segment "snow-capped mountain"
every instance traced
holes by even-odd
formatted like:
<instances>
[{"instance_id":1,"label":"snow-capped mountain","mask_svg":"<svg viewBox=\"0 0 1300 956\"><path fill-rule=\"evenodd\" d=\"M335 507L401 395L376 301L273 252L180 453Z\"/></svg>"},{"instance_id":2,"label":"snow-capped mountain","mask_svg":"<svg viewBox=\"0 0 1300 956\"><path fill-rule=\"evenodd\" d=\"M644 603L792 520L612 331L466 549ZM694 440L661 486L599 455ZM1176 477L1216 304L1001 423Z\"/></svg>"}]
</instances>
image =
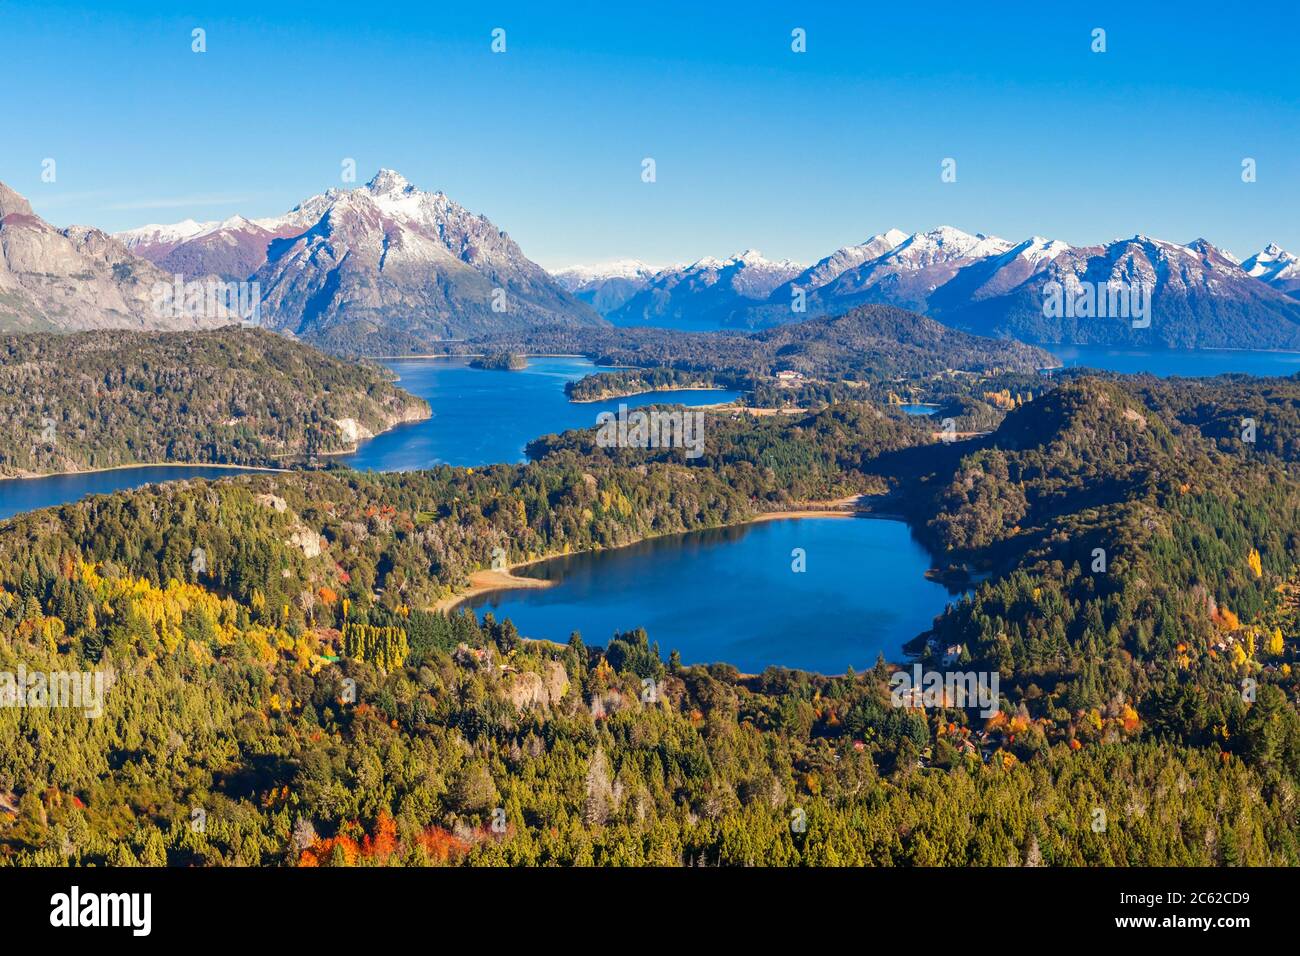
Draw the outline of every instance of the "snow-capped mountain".
<instances>
[{"instance_id":1,"label":"snow-capped mountain","mask_svg":"<svg viewBox=\"0 0 1300 956\"><path fill-rule=\"evenodd\" d=\"M575 291L596 282L614 279L649 279L660 270L636 259L622 259L604 263L585 265L575 265L552 273L558 282L569 291Z\"/></svg>"},{"instance_id":2,"label":"snow-capped mountain","mask_svg":"<svg viewBox=\"0 0 1300 956\"><path fill-rule=\"evenodd\" d=\"M1243 263L1203 239L1182 244L1140 235L1092 247L1074 247L1060 240L1035 236L1015 244L997 237L944 226L910 235L891 229L860 244L842 248L776 286L763 302L752 294L731 294L717 282L732 261L704 260L679 270L664 270L640 293L609 316L616 324L667 324L691 328L768 327L825 315L840 315L860 304L879 303L922 312L952 326L984 334L1053 343L1300 348L1300 262L1274 245ZM1045 306L1045 289L1051 284L1090 283L1103 291L1116 282L1150 291L1150 325L1103 316L1051 316Z\"/></svg>"},{"instance_id":3,"label":"snow-capped mountain","mask_svg":"<svg viewBox=\"0 0 1300 956\"><path fill-rule=\"evenodd\" d=\"M140 255L150 252L162 255L191 238L217 228L222 224L218 221L208 222L198 222L192 219L187 219L173 224L150 224L134 229L116 233L115 237L127 248L133 252Z\"/></svg>"},{"instance_id":4,"label":"snow-capped mountain","mask_svg":"<svg viewBox=\"0 0 1300 956\"><path fill-rule=\"evenodd\" d=\"M841 248L818 262L790 281L789 285L805 291L811 291L822 288L846 272L885 255L909 239L908 235L900 230L891 228L885 232L871 237L863 243Z\"/></svg>"},{"instance_id":5,"label":"snow-capped mountain","mask_svg":"<svg viewBox=\"0 0 1300 956\"><path fill-rule=\"evenodd\" d=\"M733 317L762 302L778 287L803 271L804 265L787 260L772 261L765 259L757 250L747 250L725 259L706 257L688 265L667 268L654 275L643 288L605 316L617 325L643 325L687 329L713 328L728 325Z\"/></svg>"},{"instance_id":6,"label":"snow-capped mountain","mask_svg":"<svg viewBox=\"0 0 1300 956\"><path fill-rule=\"evenodd\" d=\"M1246 259L1242 264L1242 268L1250 275L1285 293L1300 297L1300 257L1286 251L1275 243L1269 243L1262 251Z\"/></svg>"},{"instance_id":7,"label":"snow-capped mountain","mask_svg":"<svg viewBox=\"0 0 1300 956\"><path fill-rule=\"evenodd\" d=\"M220 302L211 302L191 312L163 307L156 290L172 286L171 277L146 260L136 256L114 238L96 228L75 226L60 230L38 217L23 197L0 182L0 329L15 331L70 331L97 329L176 330L222 326L237 320Z\"/></svg>"},{"instance_id":8,"label":"snow-capped mountain","mask_svg":"<svg viewBox=\"0 0 1300 956\"><path fill-rule=\"evenodd\" d=\"M1006 294L1024 284L1049 268L1056 259L1071 252L1071 246L1061 241L1034 236L1002 252L978 259L958 270L949 281L936 287L926 299L926 307L935 314Z\"/></svg>"},{"instance_id":9,"label":"snow-capped mountain","mask_svg":"<svg viewBox=\"0 0 1300 956\"><path fill-rule=\"evenodd\" d=\"M190 219L171 226L150 225L116 234L117 238L130 250L150 260L168 272L186 276L211 273L230 281L244 281L265 262L270 244L277 238L287 238L301 231L305 223L290 216L255 220L238 215L222 221L200 223Z\"/></svg>"},{"instance_id":10,"label":"snow-capped mountain","mask_svg":"<svg viewBox=\"0 0 1300 956\"><path fill-rule=\"evenodd\" d=\"M923 311L933 291L948 282L966 265L1008 252L1013 246L1005 240L980 234L972 235L950 226L941 226L928 232L912 234L879 256L844 272L816 291L815 296L822 303L834 300L838 311L840 305L880 302Z\"/></svg>"},{"instance_id":11,"label":"snow-capped mountain","mask_svg":"<svg viewBox=\"0 0 1300 956\"><path fill-rule=\"evenodd\" d=\"M1186 245L1139 235L1098 246L1064 249L1015 286L995 277L996 287L967 288L967 276L957 276L951 288L940 290L927 304L931 314L948 324L971 331L1049 343L1162 345L1172 347L1229 347L1300 348L1300 303L1253 277L1233 257L1201 238ZM1149 289L1150 323L1112 315L1053 315L1043 307L1049 282L1071 287Z\"/></svg>"},{"instance_id":12,"label":"snow-capped mountain","mask_svg":"<svg viewBox=\"0 0 1300 956\"><path fill-rule=\"evenodd\" d=\"M604 315L616 310L635 294L647 286L659 270L635 259L621 259L609 263L573 266L551 273L559 286Z\"/></svg>"},{"instance_id":13,"label":"snow-capped mountain","mask_svg":"<svg viewBox=\"0 0 1300 956\"><path fill-rule=\"evenodd\" d=\"M171 227L144 227L125 235L138 251L168 270L185 274L200 272L256 281L260 286L262 324L340 349L395 352L424 349L443 339L550 324L601 324L599 316L559 286L540 266L528 259L512 239L483 216L473 214L442 193L421 191L395 171L383 169L365 186L349 190L331 189L307 200L283 216L253 220L238 216L221 223L184 223Z\"/></svg>"}]
</instances>

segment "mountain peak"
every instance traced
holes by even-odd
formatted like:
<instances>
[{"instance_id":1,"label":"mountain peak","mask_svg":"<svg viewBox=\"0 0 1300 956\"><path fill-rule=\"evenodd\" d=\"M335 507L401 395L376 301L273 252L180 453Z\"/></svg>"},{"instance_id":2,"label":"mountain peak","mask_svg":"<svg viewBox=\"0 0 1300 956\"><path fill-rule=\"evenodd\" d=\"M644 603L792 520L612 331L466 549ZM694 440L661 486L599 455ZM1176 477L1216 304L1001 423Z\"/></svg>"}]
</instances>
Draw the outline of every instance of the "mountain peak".
<instances>
[{"instance_id":1,"label":"mountain peak","mask_svg":"<svg viewBox=\"0 0 1300 956\"><path fill-rule=\"evenodd\" d=\"M367 188L372 193L378 195L387 195L402 192L412 188L408 180L398 172L387 168L381 168L375 176L367 184Z\"/></svg>"},{"instance_id":2,"label":"mountain peak","mask_svg":"<svg viewBox=\"0 0 1300 956\"><path fill-rule=\"evenodd\" d=\"M1262 251L1245 260L1241 267L1251 276L1262 280L1284 291L1290 291L1300 288L1300 257L1289 252L1275 242L1269 242Z\"/></svg>"},{"instance_id":3,"label":"mountain peak","mask_svg":"<svg viewBox=\"0 0 1300 956\"><path fill-rule=\"evenodd\" d=\"M30 205L25 198L0 181L0 218L13 214L32 215L33 213Z\"/></svg>"},{"instance_id":4,"label":"mountain peak","mask_svg":"<svg viewBox=\"0 0 1300 956\"><path fill-rule=\"evenodd\" d=\"M973 238L971 235L953 226L942 224L924 235L940 238L949 238L968 239Z\"/></svg>"}]
</instances>

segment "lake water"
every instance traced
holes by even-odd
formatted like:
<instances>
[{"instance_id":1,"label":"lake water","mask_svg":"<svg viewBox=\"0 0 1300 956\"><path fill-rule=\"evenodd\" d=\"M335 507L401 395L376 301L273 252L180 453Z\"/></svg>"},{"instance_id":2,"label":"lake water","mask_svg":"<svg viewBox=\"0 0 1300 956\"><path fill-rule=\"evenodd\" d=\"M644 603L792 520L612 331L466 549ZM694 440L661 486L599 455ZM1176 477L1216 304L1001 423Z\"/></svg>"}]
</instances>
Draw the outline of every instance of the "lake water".
<instances>
[{"instance_id":1,"label":"lake water","mask_svg":"<svg viewBox=\"0 0 1300 956\"><path fill-rule=\"evenodd\" d=\"M1300 352L1260 351L1212 349L1195 350L1111 348L1103 346L1044 345L1043 348L1055 355L1068 367L1087 367L1128 374L1148 373L1160 377L1202 377L1230 373L1243 373L1258 376L1291 376L1300 371Z\"/></svg>"},{"instance_id":2,"label":"lake water","mask_svg":"<svg viewBox=\"0 0 1300 956\"><path fill-rule=\"evenodd\" d=\"M583 358L532 358L526 371L475 370L463 359L394 360L387 363L400 377L403 388L430 401L433 418L391 430L362 445L357 453L338 459L354 468L384 471L413 470L443 463L464 466L523 461L525 443L543 434L593 426L600 411L616 411L621 401L630 408L656 403L710 404L735 400L738 391L690 390L655 393L599 403L570 403L563 392L564 383L591 373L598 368ZM108 493L176 479L224 477L243 469L162 465L125 468L109 471L0 481L0 520L22 512L72 502L91 494Z\"/></svg>"},{"instance_id":3,"label":"lake water","mask_svg":"<svg viewBox=\"0 0 1300 956\"><path fill-rule=\"evenodd\" d=\"M397 471L421 469L437 464L464 466L523 461L525 444L543 435L573 429L594 427L601 411L617 412L619 404L634 408L656 403L698 405L731 402L741 393L722 390L666 391L591 403L571 403L562 391L565 383L599 370L589 360L569 357L530 358L528 369L517 371L471 369L463 359L394 360L385 363L399 375L399 386L430 401L433 413L432 419L398 427L363 444L356 454L338 459L343 463L361 470Z\"/></svg>"},{"instance_id":4,"label":"lake water","mask_svg":"<svg viewBox=\"0 0 1300 956\"><path fill-rule=\"evenodd\" d=\"M204 466L187 466L161 465L124 468L115 470L29 479L9 479L0 481L0 520L24 512L71 502L92 494L105 494L148 484L185 479L225 477L246 469L235 469Z\"/></svg>"},{"instance_id":5,"label":"lake water","mask_svg":"<svg viewBox=\"0 0 1300 956\"><path fill-rule=\"evenodd\" d=\"M836 675L850 666L860 671L873 665L880 653L895 661L902 659L902 645L930 627L933 620L953 598L945 587L923 577L931 562L903 522L865 518L818 518L778 520L654 539L625 548L551 559L518 572L557 581L551 588L496 591L475 597L463 605L512 619L524 636L563 642L577 629L588 644L605 645L614 632L644 627L665 658L676 648L686 663L726 661L744 672L758 672L772 664ZM792 551L803 548L807 570L794 573Z\"/></svg>"}]
</instances>

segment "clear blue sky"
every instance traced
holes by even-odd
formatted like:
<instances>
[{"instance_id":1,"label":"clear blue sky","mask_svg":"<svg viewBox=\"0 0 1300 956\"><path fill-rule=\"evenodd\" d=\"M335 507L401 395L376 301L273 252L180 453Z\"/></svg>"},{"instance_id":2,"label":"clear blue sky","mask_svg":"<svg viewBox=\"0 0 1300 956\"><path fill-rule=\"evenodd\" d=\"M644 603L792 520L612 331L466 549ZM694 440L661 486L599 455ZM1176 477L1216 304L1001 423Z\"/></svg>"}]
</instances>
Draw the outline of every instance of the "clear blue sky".
<instances>
[{"instance_id":1,"label":"clear blue sky","mask_svg":"<svg viewBox=\"0 0 1300 956\"><path fill-rule=\"evenodd\" d=\"M1106 4L590 3L546 13L541 4L357 3L198 3L176 10L107 0L95 5L0 1L0 179L31 198L38 212L56 224L87 223L114 230L155 222L276 214L338 182L341 160L354 157L362 183L380 166L394 167L423 188L438 189L512 233L529 255L548 267L634 255L657 264L756 248L768 255L809 261L892 226L912 231L946 223L1015 240L1037 233L1083 245L1141 232L1184 242L1201 235L1241 256L1274 239L1300 254L1300 5L1282 2L1255 8L1218 3ZM208 53L190 52L192 28L207 29ZM1241 183L1242 157L1258 160L1258 182ZM807 29L808 53L789 50L793 27ZM957 183L939 182L943 158L957 159ZM1107 29L1107 53L1090 52L1092 28ZM57 159L57 183L41 183L41 160ZM658 182L641 182L641 159L656 159ZM489 51L494 27L506 29L507 53Z\"/></svg>"}]
</instances>

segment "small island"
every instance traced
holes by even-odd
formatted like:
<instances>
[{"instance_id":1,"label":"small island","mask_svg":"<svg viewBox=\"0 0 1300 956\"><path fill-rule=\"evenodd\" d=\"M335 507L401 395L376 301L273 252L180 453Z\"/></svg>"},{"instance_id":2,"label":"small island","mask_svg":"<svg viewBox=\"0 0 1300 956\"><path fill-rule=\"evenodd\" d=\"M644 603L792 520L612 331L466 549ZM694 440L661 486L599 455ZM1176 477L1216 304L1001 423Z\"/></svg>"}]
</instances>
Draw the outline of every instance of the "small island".
<instances>
[{"instance_id":1,"label":"small island","mask_svg":"<svg viewBox=\"0 0 1300 956\"><path fill-rule=\"evenodd\" d=\"M527 361L522 354L510 352L500 352L476 357L470 361L469 366L476 369L491 370L504 370L513 371L522 370L527 367Z\"/></svg>"}]
</instances>

